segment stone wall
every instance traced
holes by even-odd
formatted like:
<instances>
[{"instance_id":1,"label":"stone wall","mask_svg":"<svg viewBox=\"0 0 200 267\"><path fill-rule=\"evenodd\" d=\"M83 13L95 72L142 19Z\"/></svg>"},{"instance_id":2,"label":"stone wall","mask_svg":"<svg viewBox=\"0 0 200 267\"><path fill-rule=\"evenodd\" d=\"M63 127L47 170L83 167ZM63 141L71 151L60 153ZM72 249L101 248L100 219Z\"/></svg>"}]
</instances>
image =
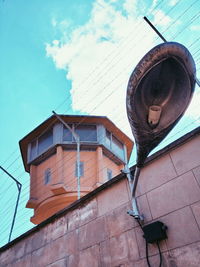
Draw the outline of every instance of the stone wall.
<instances>
[{"instance_id":1,"label":"stone wall","mask_svg":"<svg viewBox=\"0 0 200 267\"><path fill-rule=\"evenodd\" d=\"M141 230L133 218L125 213L130 207L130 194L126 179L122 175L113 179L60 213L54 216L21 237L1 249L0 260L0 266L31 267L61 267L65 266L74 267L146 267L145 244ZM163 257L163 267L200 267L200 136L196 135L180 145L169 149L146 164L142 171L138 188L138 203L141 211L145 217L145 224L159 219L168 226L168 239L161 242L161 249ZM159 257L156 245L149 245L150 261L153 267L159 265Z\"/></svg>"}]
</instances>

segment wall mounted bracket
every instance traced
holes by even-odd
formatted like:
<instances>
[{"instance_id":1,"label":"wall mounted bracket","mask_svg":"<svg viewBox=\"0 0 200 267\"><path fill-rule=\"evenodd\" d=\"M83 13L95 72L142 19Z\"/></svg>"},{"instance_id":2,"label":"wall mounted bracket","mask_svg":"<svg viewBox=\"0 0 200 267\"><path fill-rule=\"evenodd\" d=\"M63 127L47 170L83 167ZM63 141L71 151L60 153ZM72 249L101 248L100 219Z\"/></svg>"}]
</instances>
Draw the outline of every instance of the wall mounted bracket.
<instances>
[{"instance_id":1,"label":"wall mounted bracket","mask_svg":"<svg viewBox=\"0 0 200 267\"><path fill-rule=\"evenodd\" d=\"M138 180L140 173L140 168L138 167L135 168L134 176L132 175L130 170L127 164L126 164L124 169L123 172L127 176L129 183L129 185L131 193L131 198L132 210L129 210L127 213L131 216L132 216L137 220L143 221L144 219L143 215L140 214L138 208L136 197L136 191Z\"/></svg>"}]
</instances>

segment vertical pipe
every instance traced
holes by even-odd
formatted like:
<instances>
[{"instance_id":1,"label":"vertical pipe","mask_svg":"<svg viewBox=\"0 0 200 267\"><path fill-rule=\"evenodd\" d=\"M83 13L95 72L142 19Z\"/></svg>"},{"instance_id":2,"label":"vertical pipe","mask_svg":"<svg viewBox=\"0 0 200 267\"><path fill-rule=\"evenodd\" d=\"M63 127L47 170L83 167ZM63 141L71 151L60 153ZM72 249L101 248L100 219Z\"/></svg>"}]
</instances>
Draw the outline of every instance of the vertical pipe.
<instances>
[{"instance_id":1,"label":"vertical pipe","mask_svg":"<svg viewBox=\"0 0 200 267\"><path fill-rule=\"evenodd\" d=\"M80 199L80 141L78 137L76 141L77 143L77 187L78 195L78 199Z\"/></svg>"}]
</instances>

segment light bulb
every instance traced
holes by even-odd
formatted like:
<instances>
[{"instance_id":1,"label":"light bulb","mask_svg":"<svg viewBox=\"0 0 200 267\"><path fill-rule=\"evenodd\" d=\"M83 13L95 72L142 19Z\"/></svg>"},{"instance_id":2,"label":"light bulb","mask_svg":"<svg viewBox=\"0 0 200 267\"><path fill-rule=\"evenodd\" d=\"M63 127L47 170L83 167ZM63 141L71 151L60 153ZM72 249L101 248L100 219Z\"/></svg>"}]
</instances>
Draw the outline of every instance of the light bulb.
<instances>
[{"instance_id":1,"label":"light bulb","mask_svg":"<svg viewBox=\"0 0 200 267\"><path fill-rule=\"evenodd\" d=\"M148 122L151 127L155 127L159 122L162 110L163 109L159 106L157 105L153 105L149 107L148 120Z\"/></svg>"}]
</instances>

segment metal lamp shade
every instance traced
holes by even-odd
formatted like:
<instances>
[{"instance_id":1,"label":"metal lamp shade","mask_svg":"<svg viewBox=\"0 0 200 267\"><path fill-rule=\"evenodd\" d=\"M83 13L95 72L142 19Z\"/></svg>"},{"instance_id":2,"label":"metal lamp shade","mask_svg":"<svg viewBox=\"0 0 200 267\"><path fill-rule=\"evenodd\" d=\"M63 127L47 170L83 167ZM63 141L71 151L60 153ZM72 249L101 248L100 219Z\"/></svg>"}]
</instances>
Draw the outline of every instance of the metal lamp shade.
<instances>
[{"instance_id":1,"label":"metal lamp shade","mask_svg":"<svg viewBox=\"0 0 200 267\"><path fill-rule=\"evenodd\" d=\"M146 54L138 64L131 75L128 85L127 92L127 114L136 143L137 149L137 166L139 167L143 166L144 162L150 151L156 147L161 142L182 116L187 108L191 100L195 85L195 76L196 72L194 60L188 50L181 44L173 42L166 42L155 47Z\"/></svg>"}]
</instances>

